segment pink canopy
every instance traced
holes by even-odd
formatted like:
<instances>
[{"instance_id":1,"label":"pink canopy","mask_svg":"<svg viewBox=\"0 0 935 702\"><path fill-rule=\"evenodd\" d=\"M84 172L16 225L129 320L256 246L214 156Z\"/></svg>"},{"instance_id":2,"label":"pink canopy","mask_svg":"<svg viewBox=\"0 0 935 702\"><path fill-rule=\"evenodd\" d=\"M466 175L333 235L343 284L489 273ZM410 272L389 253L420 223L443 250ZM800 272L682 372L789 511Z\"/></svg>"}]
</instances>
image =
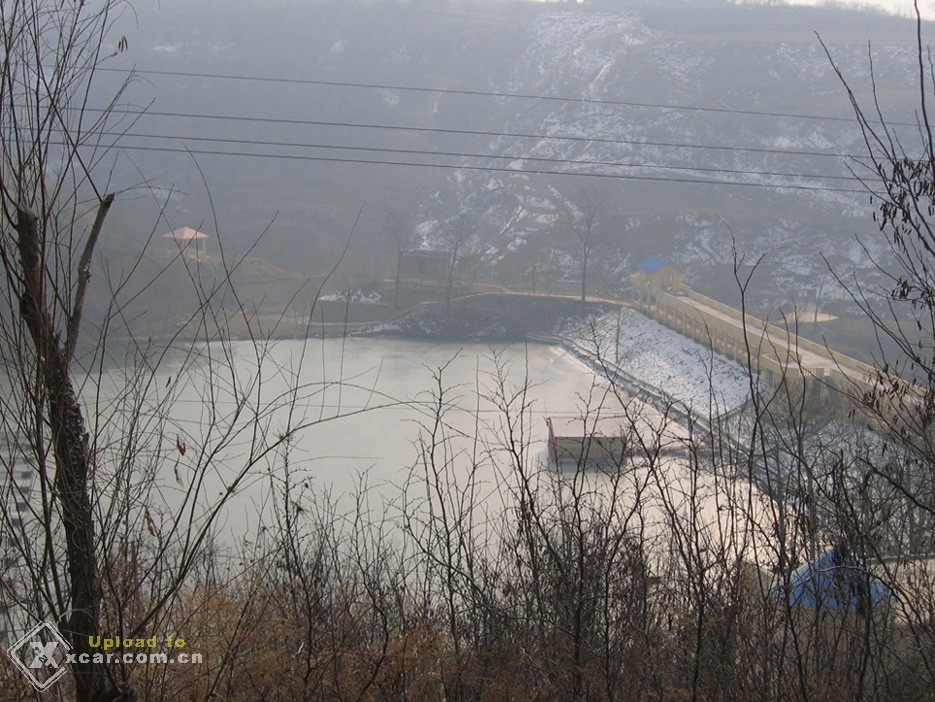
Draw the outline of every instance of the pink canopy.
<instances>
[{"instance_id":1,"label":"pink canopy","mask_svg":"<svg viewBox=\"0 0 935 702\"><path fill-rule=\"evenodd\" d=\"M185 227L179 228L167 233L163 234L163 237L183 241L189 241L195 239L199 239L208 238L209 235L187 226Z\"/></svg>"}]
</instances>

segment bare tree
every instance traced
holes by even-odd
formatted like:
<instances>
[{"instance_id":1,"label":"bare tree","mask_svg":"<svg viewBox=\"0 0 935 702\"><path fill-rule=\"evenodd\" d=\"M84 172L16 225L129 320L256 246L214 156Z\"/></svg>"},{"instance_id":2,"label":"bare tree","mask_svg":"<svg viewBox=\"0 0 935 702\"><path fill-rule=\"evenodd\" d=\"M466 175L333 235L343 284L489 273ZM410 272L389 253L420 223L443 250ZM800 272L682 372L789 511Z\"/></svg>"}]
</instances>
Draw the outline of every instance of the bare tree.
<instances>
[{"instance_id":1,"label":"bare tree","mask_svg":"<svg viewBox=\"0 0 935 702\"><path fill-rule=\"evenodd\" d=\"M55 614L77 655L89 653L89 637L101 634L102 592L90 488L95 468L84 411L79 401L70 366L77 348L90 274L90 264L99 235L115 196L96 187L91 171L100 156L101 131L109 124L108 112L95 121L84 109L95 73L105 57L104 41L121 2L52 4L19 0L3 4L0 14L4 60L0 68L0 163L3 236L0 245L5 287L1 322L7 372L15 375L11 382L22 383L25 406L16 407L15 423L32 446L43 489L51 495L45 507L55 510L65 541L58 545L52 524L48 524L47 545L52 551L51 574L55 584ZM79 662L76 668L76 699L120 699L122 694L105 681L103 667ZM126 47L121 38L116 49Z\"/></svg>"},{"instance_id":2,"label":"bare tree","mask_svg":"<svg viewBox=\"0 0 935 702\"><path fill-rule=\"evenodd\" d=\"M582 302L586 301L588 286L588 273L590 261L594 247L601 242L603 233L601 215L607 200L606 196L599 194L592 190L581 189L572 203L568 203L564 208L564 214L559 222L559 226L568 230L578 242L581 262L581 291L580 298Z\"/></svg>"},{"instance_id":3,"label":"bare tree","mask_svg":"<svg viewBox=\"0 0 935 702\"><path fill-rule=\"evenodd\" d=\"M464 246L468 244L473 233L471 229L468 215L462 211L450 226L446 239L450 254L447 276L446 297L446 311L450 310L451 301L459 256Z\"/></svg>"},{"instance_id":4,"label":"bare tree","mask_svg":"<svg viewBox=\"0 0 935 702\"><path fill-rule=\"evenodd\" d=\"M6 449L0 461L6 476L0 541L17 566L0 581L3 604L19 609L23 629L43 620L56 624L71 646L73 680L56 687L60 695L82 702L133 700L143 666L121 660L95 661L101 636L148 636L170 632L184 617L185 594L210 549L218 521L253 472L270 468L278 460L278 450L299 428L320 421L305 409L318 390L300 381L301 366L269 372L272 344L230 281L249 253L232 260L222 248L212 262L194 262L182 251L154 272L144 265L145 249L127 271L116 275L100 262L99 238L107 216L120 199L105 185L111 133L121 131L114 109L123 88L118 88L110 105L89 104L99 69L112 53L127 49L126 40L109 36L115 19L125 4L120 1L47 3L40 0L14 0L0 4L0 212L2 216L0 302L0 428ZM172 270L187 284L185 320L161 343L141 339L133 311L158 276ZM194 388L199 388L200 420L188 423L181 408ZM92 318L83 313L95 291L104 315ZM240 345L227 330L236 325L245 341ZM277 391L268 384L270 375L286 381ZM237 303L230 308L216 304L223 294ZM33 488L27 491L17 479L25 472ZM215 274L208 284L201 271L209 264ZM151 244L161 219L143 239Z\"/></svg>"},{"instance_id":5,"label":"bare tree","mask_svg":"<svg viewBox=\"0 0 935 702\"><path fill-rule=\"evenodd\" d=\"M862 104L826 45L825 50L848 95L864 141L866 155L851 168L876 204L874 218L889 247L889 261L876 261L867 253L889 284L888 290L868 290L857 281L838 279L850 293L871 326L879 345L875 357L879 369L869 390L857 385L851 390L852 398L897 446L909 451L908 460L897 465L879 466L874 470L913 505L921 520L932 523L935 518L935 362L931 341L935 336L935 283L931 274L935 261L935 139L929 113L935 88L930 53L923 43L921 15L915 2L917 32L915 50L918 85L917 128L907 130L890 122L880 101L871 56L872 105Z\"/></svg>"},{"instance_id":6,"label":"bare tree","mask_svg":"<svg viewBox=\"0 0 935 702\"><path fill-rule=\"evenodd\" d=\"M394 208L387 208L385 215L386 219L383 228L385 235L392 239L395 248L396 258L396 267L394 293L394 305L398 305L400 286L400 272L403 256L408 247L410 236L407 230L407 221L402 212Z\"/></svg>"},{"instance_id":7,"label":"bare tree","mask_svg":"<svg viewBox=\"0 0 935 702\"><path fill-rule=\"evenodd\" d=\"M915 127L907 128L888 116L870 53L870 100L863 101L826 44L822 45L849 98L864 143L865 154L852 164L851 170L870 195L875 208L874 219L888 248L888 257L879 261L867 251L867 256L886 283L878 289L869 289L858 281L836 276L862 311L878 344L873 359L878 368L868 383L855 383L845 390L851 403L880 435L875 446L850 465L842 461L832 467L840 489L828 493L837 521L849 525L848 542L881 563L887 578L899 592L899 609L906 623L907 638L920 654L915 661L924 672L917 675L921 689L935 678L935 617L935 577L930 558L935 549L935 353L931 344L935 334L935 220L935 136L930 113L935 87L930 49L923 42L923 19L915 2L916 28L914 57L917 97Z\"/></svg>"}]
</instances>

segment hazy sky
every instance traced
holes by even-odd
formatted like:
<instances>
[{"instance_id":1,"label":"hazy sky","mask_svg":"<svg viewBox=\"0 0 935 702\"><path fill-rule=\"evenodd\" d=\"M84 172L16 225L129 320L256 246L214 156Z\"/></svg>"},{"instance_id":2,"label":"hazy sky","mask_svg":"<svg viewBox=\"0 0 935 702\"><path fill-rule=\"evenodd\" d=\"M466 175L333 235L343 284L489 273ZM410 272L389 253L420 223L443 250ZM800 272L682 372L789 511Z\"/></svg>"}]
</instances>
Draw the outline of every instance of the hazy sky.
<instances>
[{"instance_id":1,"label":"hazy sky","mask_svg":"<svg viewBox=\"0 0 935 702\"><path fill-rule=\"evenodd\" d=\"M914 12L912 0L837 0L840 4L852 6L861 6L878 7L903 16L912 16ZM935 0L920 0L919 7L924 18L935 19ZM813 5L823 5L828 0L787 0L790 4Z\"/></svg>"}]
</instances>

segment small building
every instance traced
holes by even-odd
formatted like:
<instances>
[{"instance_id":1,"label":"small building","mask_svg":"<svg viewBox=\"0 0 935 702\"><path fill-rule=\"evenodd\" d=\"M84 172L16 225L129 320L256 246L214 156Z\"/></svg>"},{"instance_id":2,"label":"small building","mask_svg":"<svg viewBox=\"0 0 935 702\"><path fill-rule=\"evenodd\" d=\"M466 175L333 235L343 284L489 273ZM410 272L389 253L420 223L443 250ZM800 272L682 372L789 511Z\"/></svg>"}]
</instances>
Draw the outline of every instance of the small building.
<instances>
[{"instance_id":1,"label":"small building","mask_svg":"<svg viewBox=\"0 0 935 702\"><path fill-rule=\"evenodd\" d=\"M640 304L645 305L652 304L658 292L679 293L682 287L680 272L673 264L658 256L650 256L641 263L637 271L631 275L631 288L633 299Z\"/></svg>"},{"instance_id":2,"label":"small building","mask_svg":"<svg viewBox=\"0 0 935 702\"><path fill-rule=\"evenodd\" d=\"M173 230L162 235L166 239L173 241L179 249L187 249L190 245L194 245L194 253L197 258L204 255L206 251L205 247L206 241L209 235L188 226Z\"/></svg>"},{"instance_id":3,"label":"small building","mask_svg":"<svg viewBox=\"0 0 935 702\"><path fill-rule=\"evenodd\" d=\"M403 284L410 285L445 285L448 281L452 255L451 251L441 250L420 250L405 250L399 253L398 270L398 281Z\"/></svg>"},{"instance_id":4,"label":"small building","mask_svg":"<svg viewBox=\"0 0 935 702\"><path fill-rule=\"evenodd\" d=\"M628 434L629 424L626 417L616 416L569 417L547 417L546 422L549 432L549 446L551 457L557 466L573 464L579 466L596 465L622 467L625 463L628 451Z\"/></svg>"}]
</instances>

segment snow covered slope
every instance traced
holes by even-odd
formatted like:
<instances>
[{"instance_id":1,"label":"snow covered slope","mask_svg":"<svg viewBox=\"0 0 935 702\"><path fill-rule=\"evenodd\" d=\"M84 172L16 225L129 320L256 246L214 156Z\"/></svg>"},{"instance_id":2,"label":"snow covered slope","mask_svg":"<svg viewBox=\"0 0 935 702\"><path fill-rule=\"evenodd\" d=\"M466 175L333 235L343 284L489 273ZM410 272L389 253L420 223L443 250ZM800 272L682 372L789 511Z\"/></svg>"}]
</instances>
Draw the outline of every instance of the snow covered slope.
<instances>
[{"instance_id":1,"label":"snow covered slope","mask_svg":"<svg viewBox=\"0 0 935 702\"><path fill-rule=\"evenodd\" d=\"M709 416L709 408L719 415L737 409L748 399L750 390L748 373L742 366L640 313L629 308L592 318L566 321L556 330L558 334L574 341L610 364L616 363L624 372L659 390L703 416ZM714 406L709 405L713 396Z\"/></svg>"},{"instance_id":2,"label":"snow covered slope","mask_svg":"<svg viewBox=\"0 0 935 702\"><path fill-rule=\"evenodd\" d=\"M814 31L820 30L831 54L862 98L870 84L866 41L873 40L874 71L892 120L912 120L914 61L911 25L895 18L870 24L864 16L843 11L750 7L710 7L642 8L612 11L578 6L544 11L528 25L525 49L497 90L541 99L505 98L510 116L486 148L499 159L464 159L465 169L450 176L450 190L438 192L425 208L438 232L455 213L468 212L476 224L475 249L491 267L505 267L527 276L535 265L565 279L577 276L580 247L566 224L579 213L583 190L602 193L601 241L594 279L610 288L622 287L634 262L651 253L667 257L680 267L688 283L718 297L731 297L722 268L731 263L732 245L748 256L768 255L767 276L752 290L754 304L770 307L791 301L812 301L821 287L821 303L847 307L847 295L828 274L828 262L843 278L857 272L869 284L882 280L869 258L886 261L886 243L874 228L869 198L850 174L864 148L845 93ZM542 176L541 171L604 176ZM493 174L475 167L506 169Z\"/></svg>"}]
</instances>

